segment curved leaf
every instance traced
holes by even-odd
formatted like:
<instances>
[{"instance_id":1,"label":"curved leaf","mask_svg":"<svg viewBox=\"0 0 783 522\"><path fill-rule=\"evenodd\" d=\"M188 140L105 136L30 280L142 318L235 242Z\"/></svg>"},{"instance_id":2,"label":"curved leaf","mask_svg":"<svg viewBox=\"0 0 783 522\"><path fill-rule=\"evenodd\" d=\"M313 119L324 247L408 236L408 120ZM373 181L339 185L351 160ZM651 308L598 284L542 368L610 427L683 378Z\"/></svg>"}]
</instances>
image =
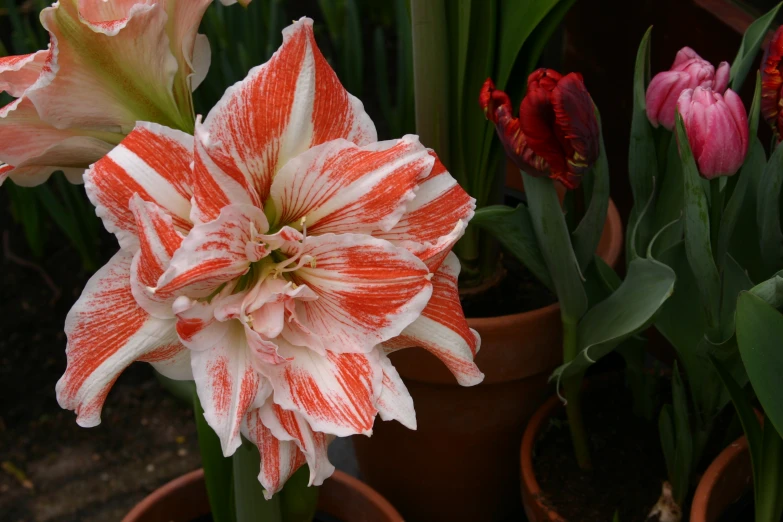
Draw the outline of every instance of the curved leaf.
<instances>
[{"instance_id":1,"label":"curved leaf","mask_svg":"<svg viewBox=\"0 0 783 522\"><path fill-rule=\"evenodd\" d=\"M743 36L740 47L736 56L732 63L730 76L732 90L739 91L751 67L771 25L773 23L782 4L779 4L770 11L753 22L748 28Z\"/></svg>"},{"instance_id":2,"label":"curved leaf","mask_svg":"<svg viewBox=\"0 0 783 522\"><path fill-rule=\"evenodd\" d=\"M783 233L781 229L780 212L780 197L783 184L783 147L777 146L770 158L764 170L758 186L756 207L760 246L763 265L768 272L778 269L783 262Z\"/></svg>"}]
</instances>

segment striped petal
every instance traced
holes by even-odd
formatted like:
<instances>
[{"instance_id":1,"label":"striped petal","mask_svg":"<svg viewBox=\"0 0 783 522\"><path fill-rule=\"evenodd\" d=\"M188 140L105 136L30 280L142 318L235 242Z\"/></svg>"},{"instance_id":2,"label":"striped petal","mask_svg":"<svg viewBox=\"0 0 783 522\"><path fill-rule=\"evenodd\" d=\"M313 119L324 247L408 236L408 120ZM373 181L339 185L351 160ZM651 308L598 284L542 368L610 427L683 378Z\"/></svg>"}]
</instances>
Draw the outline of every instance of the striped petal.
<instances>
[{"instance_id":1,"label":"striped petal","mask_svg":"<svg viewBox=\"0 0 783 522\"><path fill-rule=\"evenodd\" d=\"M345 139L334 140L310 149L291 160L279 171L272 184L271 195L279 225L295 224L304 218L309 233L369 233L376 229L387 230L393 227L406 211L406 204L414 199L419 180L431 170L434 160L415 136L408 135L401 140L359 147Z\"/></svg>"},{"instance_id":2,"label":"striped petal","mask_svg":"<svg viewBox=\"0 0 783 522\"><path fill-rule=\"evenodd\" d=\"M302 18L283 31L283 44L268 62L251 70L243 81L229 88L219 102L211 111L198 131L200 145L195 168L195 199L194 218L203 222L216 218L221 208L230 203L257 203L266 200L275 174L286 162L313 146L340 138L362 145L375 142L377 137L374 125L365 112L361 102L346 92L316 45L310 19Z\"/></svg>"},{"instance_id":3,"label":"striped petal","mask_svg":"<svg viewBox=\"0 0 783 522\"><path fill-rule=\"evenodd\" d=\"M0 163L0 186L2 186L3 182L9 177L11 173L14 169L14 167L10 165Z\"/></svg>"},{"instance_id":4,"label":"striped petal","mask_svg":"<svg viewBox=\"0 0 783 522\"><path fill-rule=\"evenodd\" d=\"M173 299L154 294L151 289L155 287L158 280L168 266L174 253L182 243L183 235L174 227L171 216L154 203L144 201L138 194L133 194L129 206L135 217L140 247L134 256L131 268L131 287L135 300L150 314L161 319L174 319L171 307Z\"/></svg>"},{"instance_id":5,"label":"striped petal","mask_svg":"<svg viewBox=\"0 0 783 522\"><path fill-rule=\"evenodd\" d=\"M373 232L373 236L388 240L409 250L426 262L430 270L435 273L453 246L461 237L474 213L475 201L459 185L432 151L429 152L435 158L435 162L428 176L421 181L415 197L407 206L405 213L392 229L387 231L379 230Z\"/></svg>"},{"instance_id":6,"label":"striped petal","mask_svg":"<svg viewBox=\"0 0 783 522\"><path fill-rule=\"evenodd\" d=\"M178 61L170 49L171 40L167 32L168 17L164 2L122 0L107 2L80 0L63 0L41 11L41 23L50 32L52 51L46 70L35 87L27 92L44 120L62 128L73 126L126 133L133 129L136 121L152 121L183 130L193 127L191 108L178 106L174 93L174 85L178 70Z\"/></svg>"},{"instance_id":7,"label":"striped petal","mask_svg":"<svg viewBox=\"0 0 783 522\"><path fill-rule=\"evenodd\" d=\"M308 236L301 245L301 256L309 256L315 261L292 272L292 280L298 285L307 285L319 299L299 303L299 316L307 330L321 339L326 349L338 352L368 352L376 345L397 335L417 318L426 305L432 291L427 268L420 260L403 248L395 247L389 242L358 234L328 234L320 236Z\"/></svg>"},{"instance_id":8,"label":"striped petal","mask_svg":"<svg viewBox=\"0 0 783 522\"><path fill-rule=\"evenodd\" d=\"M274 403L286 410L295 411L302 415L315 431L341 436L348 436L356 434L371 434L374 419L377 412L375 401L380 389L382 374L377 352L365 354L340 354L329 351L324 357L306 348L291 345L281 339L277 339L280 354L290 360L282 364L265 366L262 373L268 378L274 391Z\"/></svg>"},{"instance_id":9,"label":"striped petal","mask_svg":"<svg viewBox=\"0 0 783 522\"><path fill-rule=\"evenodd\" d=\"M381 384L381 390L375 404L381 418L385 421L397 420L406 427L413 430L417 430L417 423L413 400L400 376L385 353L380 353L380 361L383 373Z\"/></svg>"},{"instance_id":10,"label":"striped petal","mask_svg":"<svg viewBox=\"0 0 783 522\"><path fill-rule=\"evenodd\" d=\"M187 134L152 123L139 122L131 133L107 155L95 163L85 174L85 184L88 196L96 208L96 214L102 219L107 230L115 234L122 248L133 251L139 246L135 219L129 207L130 198L135 192L145 201L154 203L167 212L172 218L173 225L181 232L186 232L192 227L189 220L191 191L190 182L190 165L192 160L193 138Z\"/></svg>"},{"instance_id":11,"label":"striped petal","mask_svg":"<svg viewBox=\"0 0 783 522\"><path fill-rule=\"evenodd\" d=\"M248 257L248 245L253 243L254 231L265 232L269 227L263 212L258 208L247 205L231 205L224 208L216 220L196 226L191 230L172 259L168 269L162 274L155 291L162 297L178 294L185 294L191 297L204 297L210 294L221 284L237 278L249 271L251 261Z\"/></svg>"},{"instance_id":12,"label":"striped petal","mask_svg":"<svg viewBox=\"0 0 783 522\"><path fill-rule=\"evenodd\" d=\"M43 69L49 55L49 50L42 50L31 54L12 56L0 57L0 92L5 91L10 95L17 98L22 96L26 90L36 82Z\"/></svg>"},{"instance_id":13,"label":"striped petal","mask_svg":"<svg viewBox=\"0 0 783 522\"><path fill-rule=\"evenodd\" d=\"M335 468L328 459L327 450L331 437L324 433L316 432L312 429L304 416L294 411L285 410L270 399L258 410L263 423L272 433L275 437L282 441L293 441L305 457L310 470L309 486L319 486L334 473Z\"/></svg>"},{"instance_id":14,"label":"striped petal","mask_svg":"<svg viewBox=\"0 0 783 522\"><path fill-rule=\"evenodd\" d=\"M221 324L224 334L205 350L191 350L192 371L199 398L204 409L204 416L207 422L219 437L224 456L230 456L241 445L240 430L243 419L254 401L260 384L260 376L253 368L250 358L243 327L237 320Z\"/></svg>"},{"instance_id":15,"label":"striped petal","mask_svg":"<svg viewBox=\"0 0 783 522\"><path fill-rule=\"evenodd\" d=\"M61 407L76 411L78 424L85 427L99 425L101 408L112 385L122 371L133 362L157 351L154 358L160 361L177 356L181 348L175 334L174 322L153 318L137 305L130 288L130 269L132 256L121 250L89 280L81 296L70 311L65 322L65 330L68 340L66 351L68 364L65 373L56 385L57 399Z\"/></svg>"},{"instance_id":16,"label":"striped petal","mask_svg":"<svg viewBox=\"0 0 783 522\"><path fill-rule=\"evenodd\" d=\"M274 436L261 420L260 411L256 409L248 413L243 424L242 431L245 437L258 447L260 455L260 469L258 480L264 488L264 495L267 500L282 489L287 480L306 462L305 456L293 440L282 440Z\"/></svg>"},{"instance_id":17,"label":"striped petal","mask_svg":"<svg viewBox=\"0 0 783 522\"><path fill-rule=\"evenodd\" d=\"M32 186L42 183L55 171L62 170L69 174L75 174L75 180L81 181L81 175L89 164L99 159L112 149L112 143L118 143L122 136L109 133L91 132L74 129L58 129L42 121L31 101L26 97L21 97L0 109L0 161L15 166L16 170L11 175L18 184L25 186Z\"/></svg>"},{"instance_id":18,"label":"striped petal","mask_svg":"<svg viewBox=\"0 0 783 522\"><path fill-rule=\"evenodd\" d=\"M449 253L432 280L433 288L432 297L420 317L404 330L401 336L384 345L387 353L400 348L418 346L427 350L440 359L454 375L460 385L467 386L476 385L482 381L484 376L473 361L480 348L480 338L477 332L469 327L462 311L457 284L460 267L459 261L455 254Z\"/></svg>"}]
</instances>

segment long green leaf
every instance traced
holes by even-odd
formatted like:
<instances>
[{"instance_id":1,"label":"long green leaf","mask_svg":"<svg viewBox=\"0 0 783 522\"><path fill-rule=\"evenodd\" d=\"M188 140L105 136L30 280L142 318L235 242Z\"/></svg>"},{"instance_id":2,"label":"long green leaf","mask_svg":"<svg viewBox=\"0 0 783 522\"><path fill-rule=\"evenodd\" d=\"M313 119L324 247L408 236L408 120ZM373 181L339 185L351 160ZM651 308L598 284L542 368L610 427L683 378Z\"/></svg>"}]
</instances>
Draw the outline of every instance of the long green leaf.
<instances>
[{"instance_id":1,"label":"long green leaf","mask_svg":"<svg viewBox=\"0 0 783 522\"><path fill-rule=\"evenodd\" d=\"M691 431L686 391L676 362L675 362L672 375L673 411L674 429L676 449L673 462L674 473L672 477L673 497L679 505L683 504L690 486L690 479L694 462L693 441Z\"/></svg>"},{"instance_id":2,"label":"long green leaf","mask_svg":"<svg viewBox=\"0 0 783 522\"><path fill-rule=\"evenodd\" d=\"M666 465L669 482L673 483L677 481L674 477L676 472L675 467L676 441L674 422L674 411L672 405L666 403L661 409L658 423L659 435L662 451Z\"/></svg>"},{"instance_id":3,"label":"long green leaf","mask_svg":"<svg viewBox=\"0 0 783 522\"><path fill-rule=\"evenodd\" d=\"M767 13L756 20L750 25L743 36L738 52L735 58L732 62L730 75L731 81L731 87L735 92L740 90L744 81L754 62L758 51L761 46L772 23L773 23L782 4L779 3Z\"/></svg>"},{"instance_id":4,"label":"long green leaf","mask_svg":"<svg viewBox=\"0 0 783 522\"><path fill-rule=\"evenodd\" d=\"M682 218L684 210L684 200L682 170L676 139L670 139L665 161L662 165L665 169L656 179L657 195L651 225L651 229L657 236L653 250L654 255L658 256L662 252L670 248L682 240L684 227ZM675 220L679 221L662 231L662 229ZM664 130L660 132L669 132Z\"/></svg>"},{"instance_id":5,"label":"long green leaf","mask_svg":"<svg viewBox=\"0 0 783 522\"><path fill-rule=\"evenodd\" d=\"M503 206L495 206L487 207L477 210L471 222L472 224L490 232L502 245L533 273L538 280L550 289L555 289L537 240L528 208L521 204L514 208Z\"/></svg>"},{"instance_id":6,"label":"long green leaf","mask_svg":"<svg viewBox=\"0 0 783 522\"><path fill-rule=\"evenodd\" d=\"M647 327L661 306L673 292L675 280L674 271L664 264L652 259L639 258L631 262L626 279L612 295L589 310L578 324L578 356L572 361L566 363L557 369L553 375L562 379L581 372L611 351L623 341Z\"/></svg>"},{"instance_id":7,"label":"long green leaf","mask_svg":"<svg viewBox=\"0 0 783 522\"><path fill-rule=\"evenodd\" d=\"M587 297L582 283L577 261L574 255L569 234L553 181L547 178L534 177L523 172L523 180L526 191L531 218L537 242L547 266L560 304L562 317L576 323L583 315L587 308Z\"/></svg>"},{"instance_id":8,"label":"long green leaf","mask_svg":"<svg viewBox=\"0 0 783 522\"><path fill-rule=\"evenodd\" d=\"M781 188L783 184L783 147L777 146L766 165L759 183L756 201L757 223L759 234L760 248L763 264L767 272L771 273L783 266L783 231L781 227L780 204Z\"/></svg>"},{"instance_id":9,"label":"long green leaf","mask_svg":"<svg viewBox=\"0 0 783 522\"><path fill-rule=\"evenodd\" d=\"M582 220L572 234L572 242L575 255L582 271L586 269L597 248L604 228L609 202L610 182L608 161L604 145L602 132L600 138L600 155L592 169L592 192L589 198L589 205Z\"/></svg>"},{"instance_id":10,"label":"long green leaf","mask_svg":"<svg viewBox=\"0 0 783 522\"><path fill-rule=\"evenodd\" d=\"M750 290L750 292L762 299L768 304L775 308L783 307L783 271L780 271L771 278L757 285Z\"/></svg>"},{"instance_id":11,"label":"long green leaf","mask_svg":"<svg viewBox=\"0 0 783 522\"><path fill-rule=\"evenodd\" d=\"M654 180L658 173L657 158L652 127L647 117L645 107L645 93L649 78L650 41L652 26L643 35L637 54L633 84L633 106L629 153L629 179L633 195L634 203L628 225L629 236L635 233L639 234L638 238L627 237L628 252L627 257L628 263L639 256L638 252L633 250L632 245L644 251L651 235L649 221L653 217L650 213L647 218L637 225L642 218L642 209L653 196Z\"/></svg>"},{"instance_id":12,"label":"long green leaf","mask_svg":"<svg viewBox=\"0 0 783 522\"><path fill-rule=\"evenodd\" d=\"M682 118L678 112L676 120L676 132L682 163L684 199L684 219L686 253L697 283L702 299L702 304L707 314L708 322L711 327L717 327L718 321L720 297L720 280L717 268L714 261L710 239L709 210L698 169L692 154Z\"/></svg>"},{"instance_id":13,"label":"long green leaf","mask_svg":"<svg viewBox=\"0 0 783 522\"><path fill-rule=\"evenodd\" d=\"M783 387L781 379L783 375L783 350L781 350L781 341L783 337L783 315L759 297L750 292L744 292L739 295L736 317L737 343L748 377L765 412L768 420L772 422L779 432L783 432L783 402L781 398Z\"/></svg>"},{"instance_id":14,"label":"long green leaf","mask_svg":"<svg viewBox=\"0 0 783 522\"><path fill-rule=\"evenodd\" d=\"M757 490L755 495L756 522L779 521L783 512L783 496L781 492L783 488L783 440L778 432L770 423L766 423L763 429L763 448L758 479L754 485Z\"/></svg>"}]
</instances>

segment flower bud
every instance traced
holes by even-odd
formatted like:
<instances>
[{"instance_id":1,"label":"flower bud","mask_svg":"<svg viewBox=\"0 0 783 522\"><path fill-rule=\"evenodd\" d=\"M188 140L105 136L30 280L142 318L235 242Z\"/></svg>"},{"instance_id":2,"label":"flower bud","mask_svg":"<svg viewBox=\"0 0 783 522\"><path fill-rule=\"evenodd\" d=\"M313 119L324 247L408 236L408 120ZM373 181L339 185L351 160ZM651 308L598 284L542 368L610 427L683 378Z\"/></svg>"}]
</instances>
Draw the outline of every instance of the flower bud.
<instances>
[{"instance_id":1,"label":"flower bud","mask_svg":"<svg viewBox=\"0 0 783 522\"><path fill-rule=\"evenodd\" d=\"M718 93L723 93L728 86L730 67L727 62L721 62L716 73L713 66L689 47L685 47L678 52L670 71L659 72L649 84L646 94L645 101L647 116L654 128L662 125L669 130L674 129L675 109L680 95L684 90L693 89L699 86L708 87Z\"/></svg>"},{"instance_id":2,"label":"flower bud","mask_svg":"<svg viewBox=\"0 0 783 522\"><path fill-rule=\"evenodd\" d=\"M748 147L748 132L747 113L738 95L729 89L722 95L706 87L684 90L678 99L677 108L683 119L689 143L700 173L704 178L711 179L718 176L729 176L735 174L744 162Z\"/></svg>"}]
</instances>

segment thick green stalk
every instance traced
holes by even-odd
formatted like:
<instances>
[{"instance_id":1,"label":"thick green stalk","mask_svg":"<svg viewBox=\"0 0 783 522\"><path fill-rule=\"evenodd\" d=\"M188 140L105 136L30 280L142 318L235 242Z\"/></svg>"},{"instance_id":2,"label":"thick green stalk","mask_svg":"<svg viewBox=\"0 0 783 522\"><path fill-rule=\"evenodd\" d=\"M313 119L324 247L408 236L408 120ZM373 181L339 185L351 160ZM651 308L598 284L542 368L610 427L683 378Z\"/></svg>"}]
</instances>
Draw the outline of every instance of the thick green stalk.
<instances>
[{"instance_id":1,"label":"thick green stalk","mask_svg":"<svg viewBox=\"0 0 783 522\"><path fill-rule=\"evenodd\" d=\"M585 470L591 470L592 466L589 446L581 409L581 388L584 372L564 379L563 386L566 402L565 407L571 435L574 452L580 469ZM564 317L562 321L563 333L563 346L564 364L571 361L578 355L577 334L577 322Z\"/></svg>"},{"instance_id":2,"label":"thick green stalk","mask_svg":"<svg viewBox=\"0 0 783 522\"><path fill-rule=\"evenodd\" d=\"M449 60L447 35L446 30L447 25L444 0L411 0L412 41L416 130L423 144L434 149L445 165L450 165L449 122L449 105L448 64Z\"/></svg>"},{"instance_id":3,"label":"thick green stalk","mask_svg":"<svg viewBox=\"0 0 783 522\"><path fill-rule=\"evenodd\" d=\"M715 263L720 272L723 265L723 259L717 259L720 251L718 247L724 203L725 191L722 191L720 185L720 178L710 180L710 190L711 194L710 201L710 238L713 251L716 257Z\"/></svg>"},{"instance_id":4,"label":"thick green stalk","mask_svg":"<svg viewBox=\"0 0 783 522\"><path fill-rule=\"evenodd\" d=\"M205 482L211 511L212 519L216 522L235 522L232 501L232 460L223 456L219 438L207 423L204 417L204 412L194 387L192 392L194 411L198 436L199 446L205 478Z\"/></svg>"},{"instance_id":5,"label":"thick green stalk","mask_svg":"<svg viewBox=\"0 0 783 522\"><path fill-rule=\"evenodd\" d=\"M241 446L237 449L232 458L233 468L234 496L234 503L237 522L283 522L280 501L280 495L274 495L270 500L266 500L263 495L264 491L258 479L260 467L260 457L258 449L251 443L243 438Z\"/></svg>"}]
</instances>

